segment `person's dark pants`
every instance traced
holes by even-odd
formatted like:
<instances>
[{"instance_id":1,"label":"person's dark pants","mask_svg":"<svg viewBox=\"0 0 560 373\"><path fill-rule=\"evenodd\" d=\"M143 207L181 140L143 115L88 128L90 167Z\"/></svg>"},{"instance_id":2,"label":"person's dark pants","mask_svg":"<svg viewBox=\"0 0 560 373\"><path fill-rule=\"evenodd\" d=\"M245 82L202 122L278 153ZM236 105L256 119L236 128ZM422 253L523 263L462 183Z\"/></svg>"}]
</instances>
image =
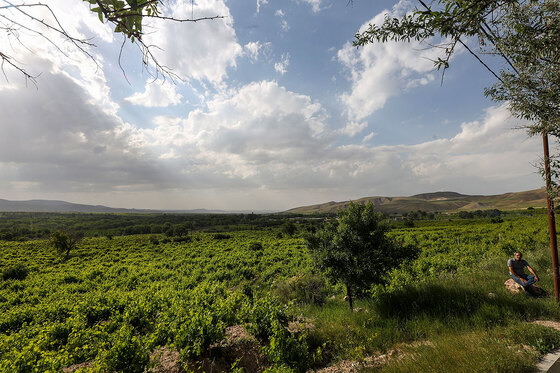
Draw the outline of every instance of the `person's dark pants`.
<instances>
[{"instance_id":1,"label":"person's dark pants","mask_svg":"<svg viewBox=\"0 0 560 373\"><path fill-rule=\"evenodd\" d=\"M530 288L532 284L536 283L535 276L533 275L528 275L524 274L519 277L521 277L527 281L523 283L520 278L510 273L511 278L517 283L523 287L527 295L532 296L534 295L530 292Z\"/></svg>"}]
</instances>

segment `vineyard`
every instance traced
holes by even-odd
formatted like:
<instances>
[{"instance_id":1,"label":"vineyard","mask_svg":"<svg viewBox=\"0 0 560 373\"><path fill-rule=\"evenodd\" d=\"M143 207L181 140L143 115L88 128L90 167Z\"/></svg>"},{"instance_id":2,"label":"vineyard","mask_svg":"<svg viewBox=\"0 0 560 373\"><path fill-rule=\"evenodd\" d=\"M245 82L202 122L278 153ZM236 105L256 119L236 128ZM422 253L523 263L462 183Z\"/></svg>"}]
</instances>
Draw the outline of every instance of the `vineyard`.
<instances>
[{"instance_id":1,"label":"vineyard","mask_svg":"<svg viewBox=\"0 0 560 373\"><path fill-rule=\"evenodd\" d=\"M552 288L546 219L541 213L531 216L510 214L501 221L486 219L446 219L419 221L411 228L398 226L389 233L396 241L419 248L419 256L389 273L386 284L374 286L359 298L355 312L349 311L341 284L327 282L315 269L304 240L308 224L300 221L293 236L282 232L279 225L219 233L197 230L172 238L163 234L113 235L87 235L66 258L55 251L47 239L0 241L0 372L73 372L254 371L299 372L339 366L351 361L360 369L374 371L466 371L495 372L531 371L541 355L560 346L560 332L527 322L537 319L560 320L560 312L553 299L526 299L524 295L510 295L502 287L508 277L505 262L515 249L521 249L542 278L541 286L550 293ZM431 368L434 359L439 359L441 370ZM164 369L171 359L173 368ZM234 330L243 336L231 337Z\"/></svg>"}]
</instances>

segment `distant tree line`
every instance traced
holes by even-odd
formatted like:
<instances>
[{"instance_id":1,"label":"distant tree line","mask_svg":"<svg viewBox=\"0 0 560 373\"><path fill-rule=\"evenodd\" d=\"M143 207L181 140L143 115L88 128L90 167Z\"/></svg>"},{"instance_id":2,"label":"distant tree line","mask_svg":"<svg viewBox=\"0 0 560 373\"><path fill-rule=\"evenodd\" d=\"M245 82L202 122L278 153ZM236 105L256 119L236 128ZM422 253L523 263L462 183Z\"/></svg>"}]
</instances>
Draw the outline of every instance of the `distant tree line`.
<instances>
[{"instance_id":1,"label":"distant tree line","mask_svg":"<svg viewBox=\"0 0 560 373\"><path fill-rule=\"evenodd\" d=\"M458 214L459 218L465 219L482 218L493 218L500 217L505 214L501 211L497 209L489 209L491 210L487 210L465 211L460 211Z\"/></svg>"},{"instance_id":2,"label":"distant tree line","mask_svg":"<svg viewBox=\"0 0 560 373\"><path fill-rule=\"evenodd\" d=\"M0 240L23 240L48 238L53 233L59 230L82 232L87 236L112 236L142 234L163 234L169 237L186 237L191 231L200 230L215 232L222 232L240 230L262 229L273 227L279 227L282 233L291 236L301 231L313 231L322 223L322 218L311 218L293 214L172 214L127 214L95 213L27 213L5 212L0 214Z\"/></svg>"}]
</instances>

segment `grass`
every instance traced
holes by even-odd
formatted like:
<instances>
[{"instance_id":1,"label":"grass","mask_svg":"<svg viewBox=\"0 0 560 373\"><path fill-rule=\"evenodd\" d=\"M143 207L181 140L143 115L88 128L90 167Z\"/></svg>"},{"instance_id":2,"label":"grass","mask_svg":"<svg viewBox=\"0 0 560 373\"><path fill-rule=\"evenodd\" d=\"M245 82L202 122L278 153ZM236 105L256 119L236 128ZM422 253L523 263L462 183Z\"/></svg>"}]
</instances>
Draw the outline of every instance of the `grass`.
<instances>
[{"instance_id":1,"label":"grass","mask_svg":"<svg viewBox=\"0 0 560 373\"><path fill-rule=\"evenodd\" d=\"M541 278L539 285L549 293L548 298L530 299L523 294L509 294L502 283L508 279L506 263L507 258L493 258L485 261L471 271L460 273L450 278L418 284L379 294L374 300L358 300L355 307L360 312L350 312L347 303L340 298L328 301L324 306L305 305L300 307L299 312L313 320L315 326L310 335L316 345L325 344L326 361L353 360L359 361L369 356L375 356L396 349L398 358L392 359L385 366L370 368L375 371L392 372L532 372L541 355L560 347L560 332L529 322L538 319L560 320L560 309L553 296L552 279L549 253L545 249L525 254L527 258L537 270Z\"/></svg>"}]
</instances>

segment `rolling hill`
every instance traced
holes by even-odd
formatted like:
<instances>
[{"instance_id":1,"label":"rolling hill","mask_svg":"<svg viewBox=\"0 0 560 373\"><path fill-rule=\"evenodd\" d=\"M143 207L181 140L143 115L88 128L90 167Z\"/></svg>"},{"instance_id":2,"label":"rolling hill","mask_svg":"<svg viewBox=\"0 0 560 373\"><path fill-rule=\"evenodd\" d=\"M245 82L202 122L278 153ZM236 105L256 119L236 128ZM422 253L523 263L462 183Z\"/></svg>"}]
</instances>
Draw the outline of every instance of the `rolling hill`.
<instances>
[{"instance_id":1,"label":"rolling hill","mask_svg":"<svg viewBox=\"0 0 560 373\"><path fill-rule=\"evenodd\" d=\"M505 210L522 209L530 207L539 208L546 208L546 199L545 188L534 190L496 195L466 195L450 191L418 194L408 197L386 197L378 196L361 198L353 201L360 203L371 202L379 211L390 214L400 214L411 211L422 210L428 212L448 212L465 210L470 211L475 210L496 209ZM297 213L306 214L334 212L347 207L351 201L336 202L332 201L325 203L299 207L288 210L285 213Z\"/></svg>"}]
</instances>

